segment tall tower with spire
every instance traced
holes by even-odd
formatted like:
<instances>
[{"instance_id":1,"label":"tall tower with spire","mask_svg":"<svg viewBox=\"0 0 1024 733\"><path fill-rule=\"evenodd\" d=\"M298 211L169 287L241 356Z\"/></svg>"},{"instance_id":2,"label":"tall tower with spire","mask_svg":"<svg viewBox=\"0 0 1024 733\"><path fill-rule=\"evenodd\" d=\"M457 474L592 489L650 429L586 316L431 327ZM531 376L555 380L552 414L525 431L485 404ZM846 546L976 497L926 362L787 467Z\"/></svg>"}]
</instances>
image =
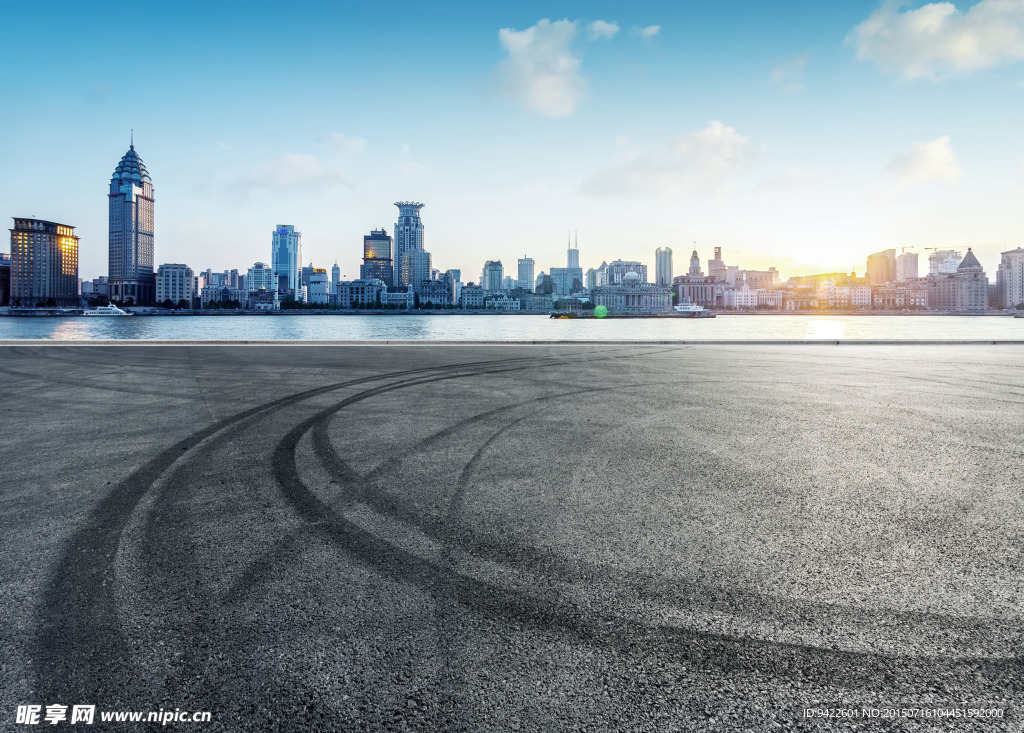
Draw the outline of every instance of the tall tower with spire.
<instances>
[{"instance_id":1,"label":"tall tower with spire","mask_svg":"<svg viewBox=\"0 0 1024 733\"><path fill-rule=\"evenodd\" d=\"M134 149L133 131L130 148L121 159L111 178L108 199L109 210L108 275L111 300L136 304L152 304L155 300L154 246L154 197L152 181L142 160Z\"/></svg>"},{"instance_id":2,"label":"tall tower with spire","mask_svg":"<svg viewBox=\"0 0 1024 733\"><path fill-rule=\"evenodd\" d=\"M399 215L394 230L394 267L396 284L418 287L424 278L429 279L430 273L430 259L424 248L424 225L419 215L424 203L408 201L394 202L399 209Z\"/></svg>"}]
</instances>

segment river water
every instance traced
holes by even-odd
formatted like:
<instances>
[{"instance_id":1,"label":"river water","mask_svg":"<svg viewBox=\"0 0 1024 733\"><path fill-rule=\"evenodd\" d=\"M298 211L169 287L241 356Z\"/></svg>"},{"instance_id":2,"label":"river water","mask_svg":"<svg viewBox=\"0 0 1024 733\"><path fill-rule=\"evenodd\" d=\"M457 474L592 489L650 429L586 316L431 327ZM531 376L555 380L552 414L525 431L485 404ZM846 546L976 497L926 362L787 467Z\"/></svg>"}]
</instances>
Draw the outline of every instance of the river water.
<instances>
[{"instance_id":1,"label":"river water","mask_svg":"<svg viewBox=\"0 0 1024 733\"><path fill-rule=\"evenodd\" d=\"M386 315L345 315L143 316L103 318L0 317L0 339L248 340L527 340L531 341L592 340L615 341L634 340L1024 340L1024 319L988 316L719 315L716 319L551 319L545 315L499 315L467 314L449 315L392 314Z\"/></svg>"}]
</instances>

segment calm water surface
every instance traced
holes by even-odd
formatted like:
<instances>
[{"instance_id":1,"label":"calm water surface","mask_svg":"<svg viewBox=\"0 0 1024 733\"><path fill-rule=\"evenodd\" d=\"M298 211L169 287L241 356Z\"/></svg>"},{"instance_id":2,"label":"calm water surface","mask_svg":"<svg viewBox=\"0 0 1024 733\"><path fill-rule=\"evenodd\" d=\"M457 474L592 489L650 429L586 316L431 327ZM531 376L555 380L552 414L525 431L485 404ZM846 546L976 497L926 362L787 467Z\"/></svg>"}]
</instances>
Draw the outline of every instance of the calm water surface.
<instances>
[{"instance_id":1,"label":"calm water surface","mask_svg":"<svg viewBox=\"0 0 1024 733\"><path fill-rule=\"evenodd\" d=\"M375 340L398 339L450 340L758 340L1019 340L1024 339L1024 320L1005 317L928 316L721 315L714 319L653 319L555 320L547 316L491 315L327 315L251 316L206 316L99 318L0 317L0 339L121 339L154 340L174 339L305 340Z\"/></svg>"}]
</instances>

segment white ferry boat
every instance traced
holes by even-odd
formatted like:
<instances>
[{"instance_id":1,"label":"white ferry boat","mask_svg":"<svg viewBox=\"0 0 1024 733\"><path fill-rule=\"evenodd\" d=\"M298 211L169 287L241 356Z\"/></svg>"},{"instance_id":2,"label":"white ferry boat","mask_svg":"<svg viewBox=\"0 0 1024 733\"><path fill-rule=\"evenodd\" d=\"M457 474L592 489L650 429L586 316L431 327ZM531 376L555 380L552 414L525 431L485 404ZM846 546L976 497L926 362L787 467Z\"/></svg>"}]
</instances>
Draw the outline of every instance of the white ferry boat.
<instances>
[{"instance_id":1,"label":"white ferry boat","mask_svg":"<svg viewBox=\"0 0 1024 733\"><path fill-rule=\"evenodd\" d=\"M674 308L677 316L697 318L713 318L717 315L712 311L706 309L702 306L693 302L688 299L682 299Z\"/></svg>"},{"instance_id":2,"label":"white ferry boat","mask_svg":"<svg viewBox=\"0 0 1024 733\"><path fill-rule=\"evenodd\" d=\"M133 314L112 305L105 306L100 306L92 310L85 310L82 315L95 317L102 316L131 316Z\"/></svg>"}]
</instances>

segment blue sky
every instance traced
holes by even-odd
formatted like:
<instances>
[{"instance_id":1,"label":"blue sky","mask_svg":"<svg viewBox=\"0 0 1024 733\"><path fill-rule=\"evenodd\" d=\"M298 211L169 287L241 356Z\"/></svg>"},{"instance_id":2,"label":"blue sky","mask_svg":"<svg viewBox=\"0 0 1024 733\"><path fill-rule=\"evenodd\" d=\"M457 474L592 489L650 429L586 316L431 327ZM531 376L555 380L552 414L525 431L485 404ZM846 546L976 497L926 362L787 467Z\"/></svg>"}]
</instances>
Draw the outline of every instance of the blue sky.
<instances>
[{"instance_id":1,"label":"blue sky","mask_svg":"<svg viewBox=\"0 0 1024 733\"><path fill-rule=\"evenodd\" d=\"M119 7L91 2L6 4L0 13L7 40L0 50L0 168L5 217L32 215L78 226L83 277L106 274L106 186L134 128L137 148L155 181L157 261L224 270L267 260L273 226L292 223L303 232L304 259L325 267L338 260L346 277L357 277L362 234L395 221L397 200L420 200L434 266L461 268L464 281L476 280L485 259L501 259L510 273L518 256L532 255L539 271L563 265L567 229L577 229L584 268L619 257L652 263L656 246L673 247L678 273L695 245L704 261L721 245L727 262L750 268L778 266L784 275L863 268L866 254L891 247L973 247L992 278L999 252L1019 246L1024 227L1024 142L1019 131L1024 80L1024 0L899 4L844 3L522 3L509 8L479 3L166 3Z\"/></svg>"}]
</instances>

